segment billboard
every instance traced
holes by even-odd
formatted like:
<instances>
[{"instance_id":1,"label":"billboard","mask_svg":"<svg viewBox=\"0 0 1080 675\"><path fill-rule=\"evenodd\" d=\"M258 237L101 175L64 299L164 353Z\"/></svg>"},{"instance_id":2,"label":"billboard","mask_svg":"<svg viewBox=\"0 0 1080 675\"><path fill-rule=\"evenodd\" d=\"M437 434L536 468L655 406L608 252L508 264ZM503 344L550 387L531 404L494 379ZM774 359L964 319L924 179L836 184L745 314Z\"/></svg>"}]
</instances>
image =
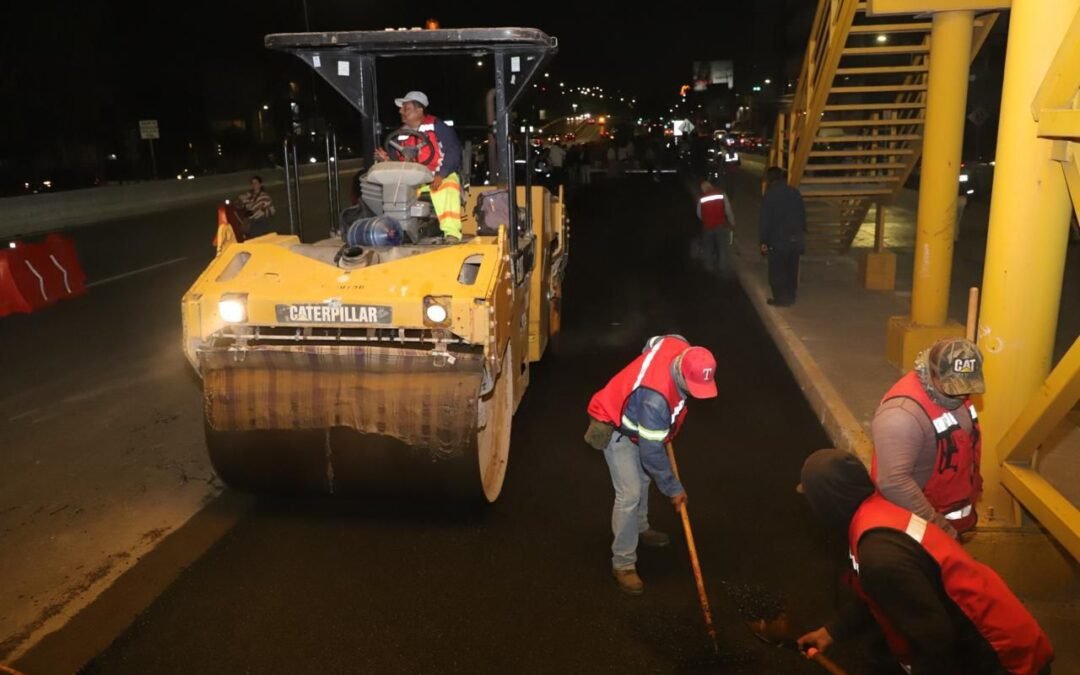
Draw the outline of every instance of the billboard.
<instances>
[{"instance_id":1,"label":"billboard","mask_svg":"<svg viewBox=\"0 0 1080 675\"><path fill-rule=\"evenodd\" d=\"M714 60L712 61L698 61L693 63L693 87L695 91L704 91L711 85L727 84L729 88L734 88L734 75L733 62L729 60Z\"/></svg>"}]
</instances>

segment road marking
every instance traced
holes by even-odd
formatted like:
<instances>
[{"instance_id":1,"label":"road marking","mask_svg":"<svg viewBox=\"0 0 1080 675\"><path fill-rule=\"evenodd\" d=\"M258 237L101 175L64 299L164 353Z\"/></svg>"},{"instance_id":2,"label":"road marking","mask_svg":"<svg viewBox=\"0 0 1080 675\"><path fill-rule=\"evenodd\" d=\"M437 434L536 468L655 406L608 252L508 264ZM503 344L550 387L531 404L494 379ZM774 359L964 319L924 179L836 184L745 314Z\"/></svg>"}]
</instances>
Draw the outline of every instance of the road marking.
<instances>
[{"instance_id":1,"label":"road marking","mask_svg":"<svg viewBox=\"0 0 1080 675\"><path fill-rule=\"evenodd\" d=\"M188 259L186 256L159 263L149 266L102 279L85 284L88 288L108 283L150 271L163 267L175 264Z\"/></svg>"}]
</instances>

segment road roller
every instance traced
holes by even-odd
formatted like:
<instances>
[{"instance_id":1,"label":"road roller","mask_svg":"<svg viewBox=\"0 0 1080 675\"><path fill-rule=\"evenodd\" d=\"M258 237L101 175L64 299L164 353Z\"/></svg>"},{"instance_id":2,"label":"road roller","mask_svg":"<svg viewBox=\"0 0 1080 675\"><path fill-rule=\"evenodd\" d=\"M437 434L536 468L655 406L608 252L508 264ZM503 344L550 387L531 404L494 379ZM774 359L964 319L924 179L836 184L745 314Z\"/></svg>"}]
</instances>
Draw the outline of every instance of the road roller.
<instances>
[{"instance_id":1,"label":"road roller","mask_svg":"<svg viewBox=\"0 0 1080 675\"><path fill-rule=\"evenodd\" d=\"M266 35L266 47L298 56L358 111L358 142L366 169L359 176L356 203L340 208L336 133L326 135L330 223L318 233L302 219L299 185L302 171L286 141L284 148L290 231L243 239L220 213L216 255L182 298L183 351L202 381L205 438L213 468L227 487L251 492L288 491L335 493L407 491L493 502L500 495L509 458L512 418L529 384L530 364L540 360L559 331L563 281L569 253L569 230L562 191L531 184L528 127L514 127L512 112L557 49L556 39L529 27L299 33ZM405 127L380 121L377 79L382 61L404 57L465 63L491 78L475 98L484 115L477 147L465 142L461 239L443 236L424 187L434 181L432 171L400 151ZM404 92L412 81L385 83Z\"/></svg>"}]
</instances>

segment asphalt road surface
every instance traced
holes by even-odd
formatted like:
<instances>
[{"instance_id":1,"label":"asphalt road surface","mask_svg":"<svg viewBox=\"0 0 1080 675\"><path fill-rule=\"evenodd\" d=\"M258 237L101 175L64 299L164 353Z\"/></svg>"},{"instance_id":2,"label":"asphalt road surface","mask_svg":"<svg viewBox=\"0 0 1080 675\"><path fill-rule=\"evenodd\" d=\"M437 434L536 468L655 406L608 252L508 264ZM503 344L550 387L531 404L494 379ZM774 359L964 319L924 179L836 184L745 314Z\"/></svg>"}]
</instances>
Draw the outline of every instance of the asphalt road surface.
<instances>
[{"instance_id":1,"label":"asphalt road surface","mask_svg":"<svg viewBox=\"0 0 1080 675\"><path fill-rule=\"evenodd\" d=\"M684 672L823 673L793 651L766 646L750 634L728 589L751 584L783 597L796 620L810 629L829 617L847 554L844 543L825 534L794 490L803 457L829 442L738 284L711 278L688 260L689 241L697 226L692 199L681 180L634 178L598 181L571 196L572 237L563 336L558 351L533 366L532 382L514 422L510 464L503 494L495 506L480 508L384 496L344 501L302 498L265 499L161 595L133 626L84 669L88 673L508 673ZM623 596L610 575L610 521L613 492L603 455L582 443L588 397L640 351L647 337L676 332L715 351L718 361L719 398L689 403L689 415L676 449L719 636L719 656L711 658L679 520L667 500L652 491L652 525L673 534L670 548L642 550L638 567L647 587L642 597ZM178 327L179 276L196 274L197 264L184 264L168 275L150 276L130 295L158 331ZM757 179L733 177L728 187L741 217L756 216ZM833 654L854 670L861 652L854 644ZM199 393L193 384L189 394L197 406Z\"/></svg>"}]
</instances>

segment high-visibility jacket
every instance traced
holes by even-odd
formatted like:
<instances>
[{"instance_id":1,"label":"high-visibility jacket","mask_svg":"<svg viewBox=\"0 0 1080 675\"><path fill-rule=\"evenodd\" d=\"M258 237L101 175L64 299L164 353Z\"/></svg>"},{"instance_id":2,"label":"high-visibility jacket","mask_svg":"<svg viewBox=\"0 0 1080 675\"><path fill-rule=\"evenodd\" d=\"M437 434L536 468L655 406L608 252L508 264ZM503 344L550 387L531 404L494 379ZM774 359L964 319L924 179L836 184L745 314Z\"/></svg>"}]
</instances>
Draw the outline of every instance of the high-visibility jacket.
<instances>
[{"instance_id":1,"label":"high-visibility jacket","mask_svg":"<svg viewBox=\"0 0 1080 675\"><path fill-rule=\"evenodd\" d=\"M713 192L703 195L699 200L701 218L704 228L708 230L729 226L726 209L726 195L720 192Z\"/></svg>"},{"instance_id":2,"label":"high-visibility jacket","mask_svg":"<svg viewBox=\"0 0 1080 675\"><path fill-rule=\"evenodd\" d=\"M909 398L919 405L932 423L937 441L937 457L931 477L922 490L933 508L942 514L959 533L973 528L978 518L972 503L981 488L980 462L981 458L981 437L976 410L970 400L965 400L972 422L971 431L965 431L952 412L934 402L924 388L917 374L913 370L898 381L884 396L882 402L897 398ZM871 474L875 481L877 476L876 454L872 459Z\"/></svg>"},{"instance_id":3,"label":"high-visibility jacket","mask_svg":"<svg viewBox=\"0 0 1080 675\"><path fill-rule=\"evenodd\" d=\"M689 343L677 336L664 336L659 338L641 355L612 378L607 385L593 396L588 407L588 414L596 420L607 423L626 432L635 442L639 438L660 442L668 442L676 436L684 420L686 412L686 400L676 383L671 366L675 359L690 347ZM625 414L631 396L638 388L648 388L662 395L672 411L669 429L647 429Z\"/></svg>"},{"instance_id":4,"label":"high-visibility jacket","mask_svg":"<svg viewBox=\"0 0 1080 675\"><path fill-rule=\"evenodd\" d=\"M977 561L956 541L943 530L909 511L887 500L879 494L874 494L860 505L849 526L849 548L854 571L853 585L856 592L865 602L884 633L891 650L901 663L908 665L911 653L908 641L863 589L858 577L859 570L858 547L860 539L869 531L883 528L904 533L921 546L939 566L945 594L972 623L996 654L1003 668L1013 675L1036 675L1053 659L1053 649L1048 638L1035 619L999 576L989 567Z\"/></svg>"}]
</instances>

